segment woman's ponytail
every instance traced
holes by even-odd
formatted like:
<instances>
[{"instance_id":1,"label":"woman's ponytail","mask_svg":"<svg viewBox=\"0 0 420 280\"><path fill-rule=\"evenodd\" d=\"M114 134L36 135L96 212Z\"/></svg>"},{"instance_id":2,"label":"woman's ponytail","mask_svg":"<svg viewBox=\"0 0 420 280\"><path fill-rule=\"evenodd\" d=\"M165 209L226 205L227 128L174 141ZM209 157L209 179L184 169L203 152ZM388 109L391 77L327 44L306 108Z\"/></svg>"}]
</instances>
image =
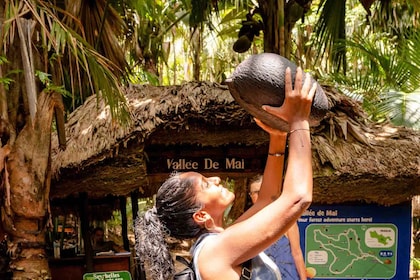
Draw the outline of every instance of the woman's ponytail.
<instances>
[{"instance_id":1,"label":"woman's ponytail","mask_svg":"<svg viewBox=\"0 0 420 280\"><path fill-rule=\"evenodd\" d=\"M137 218L135 222L135 234L136 242L135 247L137 256L143 264L150 279L163 280L172 279L175 272L173 261L167 244L165 240L166 232L157 214L156 207L153 207L144 213L144 215Z\"/></svg>"}]
</instances>

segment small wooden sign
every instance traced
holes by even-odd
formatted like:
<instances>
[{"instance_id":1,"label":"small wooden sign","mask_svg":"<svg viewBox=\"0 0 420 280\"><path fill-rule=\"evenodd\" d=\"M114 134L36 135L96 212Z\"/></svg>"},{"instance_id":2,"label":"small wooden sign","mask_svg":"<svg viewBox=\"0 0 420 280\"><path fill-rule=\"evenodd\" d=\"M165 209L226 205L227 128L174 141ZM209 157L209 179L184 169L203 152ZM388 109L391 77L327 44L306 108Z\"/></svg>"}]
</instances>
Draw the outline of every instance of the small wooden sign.
<instances>
[{"instance_id":1,"label":"small wooden sign","mask_svg":"<svg viewBox=\"0 0 420 280\"><path fill-rule=\"evenodd\" d=\"M83 275L83 280L131 280L131 274L127 271L112 271L108 272L101 272L87 273Z\"/></svg>"}]
</instances>

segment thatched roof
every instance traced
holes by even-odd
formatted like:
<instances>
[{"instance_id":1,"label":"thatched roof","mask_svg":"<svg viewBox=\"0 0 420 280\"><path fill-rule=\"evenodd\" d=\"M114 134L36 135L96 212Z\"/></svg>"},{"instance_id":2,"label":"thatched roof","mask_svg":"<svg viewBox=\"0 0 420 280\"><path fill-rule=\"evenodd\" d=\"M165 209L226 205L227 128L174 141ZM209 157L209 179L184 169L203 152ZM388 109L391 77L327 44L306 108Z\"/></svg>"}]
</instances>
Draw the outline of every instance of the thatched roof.
<instances>
[{"instance_id":1,"label":"thatched roof","mask_svg":"<svg viewBox=\"0 0 420 280\"><path fill-rule=\"evenodd\" d=\"M412 208L413 216L416 217L420 217L420 195L417 195L413 197L412 202Z\"/></svg>"},{"instance_id":2,"label":"thatched roof","mask_svg":"<svg viewBox=\"0 0 420 280\"><path fill-rule=\"evenodd\" d=\"M187 144L203 147L217 147L229 144L235 144L249 147L266 145L268 140L266 133L256 126L252 119L233 99L226 86L207 83L189 83L180 86L160 87L132 85L126 89L126 95L133 121L127 126L121 126L111 119L109 109L92 97L81 107L71 114L66 125L67 149L59 150L57 137L53 136L52 172L54 178L51 191L51 197L63 197L82 191L87 191L92 196L104 197L106 194L125 195L138 188L145 196L153 194L156 186L152 186L146 170L147 160L144 150L148 144L175 145ZM410 200L413 195L420 194L420 133L404 128L398 128L387 125L377 125L368 121L359 104L330 88L324 88L332 105L330 112L318 127L314 128L312 133L314 177L314 201L322 203L337 203L355 201L375 202L384 205L390 205Z\"/></svg>"}]
</instances>

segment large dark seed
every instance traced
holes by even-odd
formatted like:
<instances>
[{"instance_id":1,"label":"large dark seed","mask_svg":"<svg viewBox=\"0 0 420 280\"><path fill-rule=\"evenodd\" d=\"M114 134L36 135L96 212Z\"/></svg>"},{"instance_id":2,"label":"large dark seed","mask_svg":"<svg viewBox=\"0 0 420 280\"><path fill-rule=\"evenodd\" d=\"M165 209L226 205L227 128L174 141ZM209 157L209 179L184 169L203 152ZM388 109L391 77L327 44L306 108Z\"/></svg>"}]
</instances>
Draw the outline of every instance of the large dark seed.
<instances>
[{"instance_id":1,"label":"large dark seed","mask_svg":"<svg viewBox=\"0 0 420 280\"><path fill-rule=\"evenodd\" d=\"M272 53L263 53L261 54L253 55L238 65L231 77L225 81L229 88L231 94L238 103L241 106L252 115L272 127L285 131L287 131L289 126L286 122L262 110L261 105L282 106L285 96L285 71L287 67L291 67L292 79L294 85L297 66L287 59L279 55ZM310 121L310 126L317 126L325 116L330 107L325 93L320 85L311 77L317 84L317 90L314 97L311 110Z\"/></svg>"}]
</instances>

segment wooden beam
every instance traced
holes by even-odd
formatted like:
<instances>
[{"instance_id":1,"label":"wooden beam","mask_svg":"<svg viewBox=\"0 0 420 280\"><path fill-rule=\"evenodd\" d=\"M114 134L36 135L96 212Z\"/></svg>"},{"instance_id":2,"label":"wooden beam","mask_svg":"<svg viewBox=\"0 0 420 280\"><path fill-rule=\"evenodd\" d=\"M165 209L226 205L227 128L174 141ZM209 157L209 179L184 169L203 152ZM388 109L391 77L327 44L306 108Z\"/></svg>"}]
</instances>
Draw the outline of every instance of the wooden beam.
<instances>
[{"instance_id":1,"label":"wooden beam","mask_svg":"<svg viewBox=\"0 0 420 280\"><path fill-rule=\"evenodd\" d=\"M79 194L80 200L80 213L81 229L82 237L84 242L85 254L86 272L93 272L94 268L93 267L93 254L94 256L91 240L91 235L89 231L89 222L87 218L88 216L88 196L86 192L84 192Z\"/></svg>"},{"instance_id":2,"label":"wooden beam","mask_svg":"<svg viewBox=\"0 0 420 280\"><path fill-rule=\"evenodd\" d=\"M129 245L128 234L128 228L127 213L126 204L127 200L125 196L120 196L119 199L120 203L120 207L122 220L122 232L123 246L126 251L130 251Z\"/></svg>"}]
</instances>

